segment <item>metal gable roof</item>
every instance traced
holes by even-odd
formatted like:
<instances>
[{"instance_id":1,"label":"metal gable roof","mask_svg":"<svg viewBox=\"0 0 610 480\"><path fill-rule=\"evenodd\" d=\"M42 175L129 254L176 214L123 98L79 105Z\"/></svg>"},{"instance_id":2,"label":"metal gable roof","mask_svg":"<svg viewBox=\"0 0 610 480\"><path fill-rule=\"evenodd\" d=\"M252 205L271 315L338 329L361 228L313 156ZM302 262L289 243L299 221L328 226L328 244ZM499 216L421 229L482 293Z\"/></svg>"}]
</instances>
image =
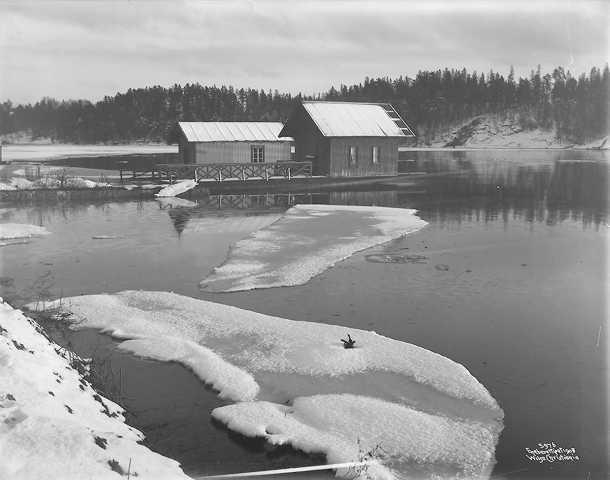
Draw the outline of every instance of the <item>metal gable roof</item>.
<instances>
[{"instance_id":1,"label":"metal gable roof","mask_svg":"<svg viewBox=\"0 0 610 480\"><path fill-rule=\"evenodd\" d=\"M414 136L413 132L390 104L342 102L308 101L303 102L303 106L324 136L333 137L367 136L372 137L382 136L393 137L407 137Z\"/></svg>"},{"instance_id":2,"label":"metal gable roof","mask_svg":"<svg viewBox=\"0 0 610 480\"><path fill-rule=\"evenodd\" d=\"M263 142L292 141L292 138L288 137L279 138L278 136L284 124L277 122L179 122L179 126L189 142L211 142L234 141L258 141Z\"/></svg>"}]
</instances>

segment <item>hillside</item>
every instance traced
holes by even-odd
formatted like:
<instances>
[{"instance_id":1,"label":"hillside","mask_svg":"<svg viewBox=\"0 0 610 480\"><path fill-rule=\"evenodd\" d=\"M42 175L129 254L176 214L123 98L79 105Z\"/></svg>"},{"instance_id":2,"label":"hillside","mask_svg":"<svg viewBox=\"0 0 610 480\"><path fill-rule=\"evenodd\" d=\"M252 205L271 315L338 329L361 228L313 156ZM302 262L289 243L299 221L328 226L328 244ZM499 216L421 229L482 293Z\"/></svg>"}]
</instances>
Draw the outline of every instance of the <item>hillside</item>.
<instances>
[{"instance_id":1,"label":"hillside","mask_svg":"<svg viewBox=\"0 0 610 480\"><path fill-rule=\"evenodd\" d=\"M450 129L432 139L426 146L436 147L497 148L567 148L571 147L580 148L602 148L607 149L608 145L606 141L607 135L582 143L573 142L566 139L559 139L555 128L545 129L538 126L528 129L523 127L517 115L502 115L488 114L477 116Z\"/></svg>"}]
</instances>

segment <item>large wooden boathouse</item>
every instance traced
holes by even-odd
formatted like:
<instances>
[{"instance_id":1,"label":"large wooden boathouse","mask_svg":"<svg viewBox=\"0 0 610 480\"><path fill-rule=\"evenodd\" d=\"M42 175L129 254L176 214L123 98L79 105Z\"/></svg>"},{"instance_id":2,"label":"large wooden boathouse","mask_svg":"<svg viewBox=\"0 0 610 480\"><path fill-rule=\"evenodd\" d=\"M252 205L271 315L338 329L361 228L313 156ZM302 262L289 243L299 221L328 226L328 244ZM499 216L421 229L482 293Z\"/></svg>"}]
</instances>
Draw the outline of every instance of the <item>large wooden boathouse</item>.
<instances>
[{"instance_id":1,"label":"large wooden boathouse","mask_svg":"<svg viewBox=\"0 0 610 480\"><path fill-rule=\"evenodd\" d=\"M312 161L312 174L335 177L363 177L381 175L398 175L398 148L409 143L415 135L391 104L375 103L305 101L294 110L278 137L294 138L295 148L295 161Z\"/></svg>"},{"instance_id":2,"label":"large wooden boathouse","mask_svg":"<svg viewBox=\"0 0 610 480\"><path fill-rule=\"evenodd\" d=\"M277 136L283 127L282 123L276 122L179 122L179 152L180 162L186 164L217 164L240 163L267 163L286 162L291 160L292 138Z\"/></svg>"}]
</instances>

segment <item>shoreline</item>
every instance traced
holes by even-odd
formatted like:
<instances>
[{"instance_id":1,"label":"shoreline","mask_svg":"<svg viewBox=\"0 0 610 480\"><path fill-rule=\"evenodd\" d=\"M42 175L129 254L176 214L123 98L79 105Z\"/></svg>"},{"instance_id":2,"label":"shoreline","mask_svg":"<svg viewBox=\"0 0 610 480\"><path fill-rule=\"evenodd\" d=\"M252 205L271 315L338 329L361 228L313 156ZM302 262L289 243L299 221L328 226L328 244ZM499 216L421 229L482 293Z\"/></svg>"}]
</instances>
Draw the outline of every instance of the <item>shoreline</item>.
<instances>
[{"instance_id":1,"label":"shoreline","mask_svg":"<svg viewBox=\"0 0 610 480\"><path fill-rule=\"evenodd\" d=\"M363 177L342 178L338 177L312 177L287 179L255 180L230 180L222 182L201 182L194 189L176 197L186 199L204 198L210 195L233 195L265 193L273 194L280 193L312 193L333 190L365 190L372 188L379 190L395 189L398 180L402 189L416 188L416 183L407 179L411 177L420 177L430 175L422 172L414 172L393 176ZM162 184L149 189L137 186L130 189L120 186L85 188L51 188L0 190L0 202L10 203L85 200L155 199L155 194L166 185Z\"/></svg>"}]
</instances>

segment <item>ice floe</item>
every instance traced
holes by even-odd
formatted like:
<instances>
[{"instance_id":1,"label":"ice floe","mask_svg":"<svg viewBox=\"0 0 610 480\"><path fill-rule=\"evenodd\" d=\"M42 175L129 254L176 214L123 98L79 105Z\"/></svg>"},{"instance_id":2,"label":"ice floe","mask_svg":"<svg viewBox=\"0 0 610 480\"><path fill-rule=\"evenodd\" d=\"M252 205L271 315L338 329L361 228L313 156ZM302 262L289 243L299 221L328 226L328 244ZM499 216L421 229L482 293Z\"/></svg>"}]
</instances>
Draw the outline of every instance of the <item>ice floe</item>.
<instances>
[{"instance_id":1,"label":"ice floe","mask_svg":"<svg viewBox=\"0 0 610 480\"><path fill-rule=\"evenodd\" d=\"M289 444L303 451L313 453L324 452L330 464L358 459L377 449L382 464L370 466L369 475L374 478L392 478L391 470L406 478L439 477L460 478L476 478L489 474L493 465L495 446L499 432L499 425L467 421L424 413L402 405L370 397L343 394L339 395L320 395L298 398L289 406L268 402L244 402L215 409L212 416L233 430L252 437L263 437L273 444Z\"/></svg>"},{"instance_id":2,"label":"ice floe","mask_svg":"<svg viewBox=\"0 0 610 480\"><path fill-rule=\"evenodd\" d=\"M157 193L155 195L158 197L173 197L179 195L188 191L192 189L197 185L196 181L191 179L182 181L176 183L165 187Z\"/></svg>"},{"instance_id":3,"label":"ice floe","mask_svg":"<svg viewBox=\"0 0 610 480\"><path fill-rule=\"evenodd\" d=\"M288 444L308 452L324 452L331 462L357 461L363 450L370 451L380 444L383 451L382 465L373 465L370 472L376 478L405 474L437 478L485 476L494 464L494 451L502 425L503 412L488 391L461 365L431 351L370 332L333 325L289 320L166 292L127 291L114 294L78 296L44 304L31 304L32 309L60 309L69 312L76 328L94 327L124 340L120 347L146 357L182 363L226 398L240 403L216 409L213 415L230 428L245 435L263 437L275 444ZM355 349L344 349L340 340L349 332L357 343Z\"/></svg>"},{"instance_id":4,"label":"ice floe","mask_svg":"<svg viewBox=\"0 0 610 480\"><path fill-rule=\"evenodd\" d=\"M164 457L139 444L143 438L142 434L124 423L123 410L117 405L97 393L86 380L84 366L77 357L68 353L47 339L38 324L0 300L0 478L7 480L35 480L43 478L80 479L89 478L114 480L119 477L118 473L140 479L188 479L176 461Z\"/></svg>"},{"instance_id":5,"label":"ice floe","mask_svg":"<svg viewBox=\"0 0 610 480\"><path fill-rule=\"evenodd\" d=\"M415 215L415 210L383 207L319 205L298 205L288 210L279 221L250 235L233 246L226 261L201 282L200 286L210 291L234 291L273 287L301 285L335 264L357 252L419 230L427 223Z\"/></svg>"},{"instance_id":6,"label":"ice floe","mask_svg":"<svg viewBox=\"0 0 610 480\"><path fill-rule=\"evenodd\" d=\"M2 223L0 226L0 240L29 238L35 236L45 235L51 233L46 228L39 226L28 224Z\"/></svg>"}]
</instances>

